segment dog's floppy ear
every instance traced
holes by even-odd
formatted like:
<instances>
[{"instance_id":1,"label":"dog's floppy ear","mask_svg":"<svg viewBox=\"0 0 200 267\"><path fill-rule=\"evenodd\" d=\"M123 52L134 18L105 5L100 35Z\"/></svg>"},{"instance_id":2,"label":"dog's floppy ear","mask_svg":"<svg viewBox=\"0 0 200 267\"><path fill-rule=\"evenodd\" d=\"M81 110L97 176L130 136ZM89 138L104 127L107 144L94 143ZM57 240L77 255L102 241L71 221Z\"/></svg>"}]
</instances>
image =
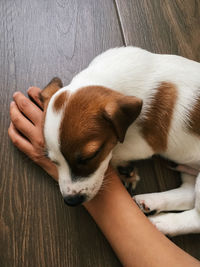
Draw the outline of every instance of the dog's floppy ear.
<instances>
[{"instance_id":1,"label":"dog's floppy ear","mask_svg":"<svg viewBox=\"0 0 200 267\"><path fill-rule=\"evenodd\" d=\"M40 99L44 106L44 108L47 107L48 103L50 99L53 95L54 94L61 88L63 87L63 86L62 82L60 78L55 77L55 78L52 79L48 85L44 88L40 94Z\"/></svg>"},{"instance_id":2,"label":"dog's floppy ear","mask_svg":"<svg viewBox=\"0 0 200 267\"><path fill-rule=\"evenodd\" d=\"M136 97L132 96L121 96L121 97L117 99L106 104L105 108L103 112L103 117L112 124L113 127L118 139L121 143L124 141L125 135L128 128L136 119L139 115L141 111L142 105L142 100Z\"/></svg>"}]
</instances>

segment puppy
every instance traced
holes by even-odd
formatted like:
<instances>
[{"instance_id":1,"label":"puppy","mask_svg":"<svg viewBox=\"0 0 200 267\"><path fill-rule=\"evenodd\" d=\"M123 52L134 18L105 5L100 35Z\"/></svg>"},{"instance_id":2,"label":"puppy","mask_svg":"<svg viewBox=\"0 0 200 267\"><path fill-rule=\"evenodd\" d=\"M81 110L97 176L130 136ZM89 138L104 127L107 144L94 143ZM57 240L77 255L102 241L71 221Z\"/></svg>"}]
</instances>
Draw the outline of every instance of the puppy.
<instances>
[{"instance_id":1,"label":"puppy","mask_svg":"<svg viewBox=\"0 0 200 267\"><path fill-rule=\"evenodd\" d=\"M132 161L149 158L154 154L158 154L180 164L185 164L195 168L200 168L200 63L189 60L179 56L154 54L136 47L123 47L109 50L95 58L90 65L76 76L68 86L64 87L58 78L53 79L51 83L42 91L41 96L46 114L44 124L44 134L48 156L57 166L59 174L59 186L65 202L69 205L74 206L89 200L95 196L101 186L105 172L110 161L114 167L118 169L121 174L130 178L135 185L139 178L132 165ZM160 193L138 195L134 197L140 208L146 213L156 212L156 214L149 217L159 230L168 235L174 235L192 233L200 233L200 175L194 176L182 173L182 184L180 188ZM161 213L174 210L183 211L179 213Z\"/></svg>"}]
</instances>

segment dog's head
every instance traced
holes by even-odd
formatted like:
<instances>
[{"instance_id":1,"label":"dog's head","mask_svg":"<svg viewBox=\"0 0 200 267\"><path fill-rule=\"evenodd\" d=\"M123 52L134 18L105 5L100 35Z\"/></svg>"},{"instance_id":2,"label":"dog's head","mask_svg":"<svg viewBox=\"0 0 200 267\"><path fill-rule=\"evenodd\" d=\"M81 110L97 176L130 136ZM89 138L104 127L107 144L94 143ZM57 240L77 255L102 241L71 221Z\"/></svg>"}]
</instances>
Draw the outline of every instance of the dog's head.
<instances>
[{"instance_id":1,"label":"dog's head","mask_svg":"<svg viewBox=\"0 0 200 267\"><path fill-rule=\"evenodd\" d=\"M136 97L126 96L107 88L99 86L89 86L81 88L73 92L65 88L59 90L62 86L61 81L56 78L51 81L41 93L41 98L44 104L45 113L44 134L48 157L57 165L59 176L59 183L60 189L65 201L69 205L74 206L83 202L89 200L95 196L101 186L106 169L111 158L112 150L118 142L123 142L127 130L140 113L142 105L142 101Z\"/></svg>"}]
</instances>

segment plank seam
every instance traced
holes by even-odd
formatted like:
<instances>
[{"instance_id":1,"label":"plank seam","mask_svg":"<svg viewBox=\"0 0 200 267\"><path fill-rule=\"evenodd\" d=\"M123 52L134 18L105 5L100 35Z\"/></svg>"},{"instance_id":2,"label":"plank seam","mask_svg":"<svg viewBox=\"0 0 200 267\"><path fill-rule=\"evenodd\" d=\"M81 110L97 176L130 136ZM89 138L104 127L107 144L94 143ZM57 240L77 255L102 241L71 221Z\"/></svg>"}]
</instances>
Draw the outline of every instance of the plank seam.
<instances>
[{"instance_id":1,"label":"plank seam","mask_svg":"<svg viewBox=\"0 0 200 267\"><path fill-rule=\"evenodd\" d=\"M123 27L122 20L120 15L119 8L117 2L117 0L112 0L114 1L114 5L116 10L117 18L118 18L119 26L122 37L122 41L124 46L127 46L127 42L126 41L124 32Z\"/></svg>"}]
</instances>

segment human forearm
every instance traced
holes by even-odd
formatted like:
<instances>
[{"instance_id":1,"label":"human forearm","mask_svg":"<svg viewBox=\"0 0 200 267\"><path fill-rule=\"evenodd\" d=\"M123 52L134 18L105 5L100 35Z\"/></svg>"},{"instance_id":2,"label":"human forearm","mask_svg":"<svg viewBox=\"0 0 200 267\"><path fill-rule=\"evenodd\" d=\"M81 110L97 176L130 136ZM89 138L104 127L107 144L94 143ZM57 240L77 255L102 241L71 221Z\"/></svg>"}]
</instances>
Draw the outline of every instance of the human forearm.
<instances>
[{"instance_id":1,"label":"human forearm","mask_svg":"<svg viewBox=\"0 0 200 267\"><path fill-rule=\"evenodd\" d=\"M116 253L118 257L124 266L144 267L154 266L152 267L178 266L182 267L187 266L200 266L199 262L179 248L169 240L154 227L133 201L117 177L115 173L109 174L109 185L92 200L84 205L99 226Z\"/></svg>"}]
</instances>

